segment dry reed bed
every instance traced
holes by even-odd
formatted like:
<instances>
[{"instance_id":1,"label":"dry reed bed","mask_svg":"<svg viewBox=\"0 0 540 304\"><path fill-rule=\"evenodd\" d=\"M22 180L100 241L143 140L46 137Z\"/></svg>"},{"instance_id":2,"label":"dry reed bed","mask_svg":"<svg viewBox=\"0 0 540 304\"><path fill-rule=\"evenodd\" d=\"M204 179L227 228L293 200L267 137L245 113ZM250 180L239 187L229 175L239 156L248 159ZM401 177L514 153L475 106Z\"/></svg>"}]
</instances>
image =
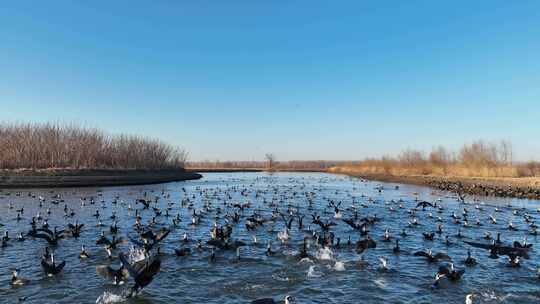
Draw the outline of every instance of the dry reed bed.
<instances>
[{"instance_id":1,"label":"dry reed bed","mask_svg":"<svg viewBox=\"0 0 540 304\"><path fill-rule=\"evenodd\" d=\"M130 135L111 135L94 128L87 128L72 124L45 123L41 124L33 123L0 123L0 169L6 170L23 169L35 170L40 169L172 169L182 168L187 158L187 152L182 149L152 138Z\"/></svg>"}]
</instances>

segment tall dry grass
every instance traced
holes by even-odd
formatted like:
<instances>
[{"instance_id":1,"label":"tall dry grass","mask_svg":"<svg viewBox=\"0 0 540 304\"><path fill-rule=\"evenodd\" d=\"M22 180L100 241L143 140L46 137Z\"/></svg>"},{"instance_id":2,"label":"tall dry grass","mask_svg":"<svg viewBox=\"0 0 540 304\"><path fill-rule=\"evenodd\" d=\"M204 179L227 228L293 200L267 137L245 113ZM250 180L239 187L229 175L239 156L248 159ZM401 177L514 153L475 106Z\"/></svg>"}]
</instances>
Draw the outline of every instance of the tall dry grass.
<instances>
[{"instance_id":1,"label":"tall dry grass","mask_svg":"<svg viewBox=\"0 0 540 304\"><path fill-rule=\"evenodd\" d=\"M400 175L427 175L450 176L479 177L531 177L540 176L540 162L513 162L513 152L511 143L507 141L496 143L479 140L469 144L464 144L458 152L453 152L441 146L433 148L431 152L427 153L417 150L409 149L402 152L396 157L387 156L380 158L367 159L347 168L360 173L373 174Z\"/></svg>"},{"instance_id":2,"label":"tall dry grass","mask_svg":"<svg viewBox=\"0 0 540 304\"><path fill-rule=\"evenodd\" d=\"M170 169L183 167L188 155L185 150L168 144L156 139L132 135L111 135L94 128L88 128L73 124L45 123L41 124L31 123L0 123L0 169L157 169Z\"/></svg>"}]
</instances>

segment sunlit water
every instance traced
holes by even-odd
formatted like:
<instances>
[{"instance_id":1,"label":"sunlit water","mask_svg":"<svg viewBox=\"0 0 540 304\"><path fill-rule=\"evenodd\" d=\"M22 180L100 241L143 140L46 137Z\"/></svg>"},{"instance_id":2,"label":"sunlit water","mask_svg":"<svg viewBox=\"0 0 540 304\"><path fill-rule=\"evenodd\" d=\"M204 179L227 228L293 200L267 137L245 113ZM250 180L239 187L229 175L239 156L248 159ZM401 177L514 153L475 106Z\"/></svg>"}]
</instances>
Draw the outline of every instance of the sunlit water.
<instances>
[{"instance_id":1,"label":"sunlit water","mask_svg":"<svg viewBox=\"0 0 540 304\"><path fill-rule=\"evenodd\" d=\"M471 224L478 216L485 225L481 227L462 228L462 233L469 238L481 241L485 231L501 232L503 241L523 240L528 230L521 214L528 212L536 219L540 215L536 209L540 205L538 201L512 200L482 198L468 205L459 204L451 193L438 192L424 187L401 185L397 191L394 184L382 184L386 189L380 193L375 188L382 183L361 181L342 176L322 174L281 173L277 174L253 173L217 174L206 174L202 180L143 186L64 189L33 189L34 198L28 196L28 191L4 190L0 195L0 231L9 230L11 238L16 238L18 232L28 232L30 219L40 211L45 217L47 208L51 209L49 224L61 228L77 219L86 224L80 239L62 239L55 251L57 261L66 261L67 265L61 275L51 278L45 276L40 266L40 257L47 242L29 237L25 242L10 241L9 246L0 250L0 303L16 303L20 297L28 297L24 303L108 303L247 303L262 296L280 299L290 294L300 303L464 303L466 294L475 293L474 303L538 303L540 299L540 282L536 273L539 266L538 241L531 235L527 240L535 245L530 260L524 260L521 268L509 268L505 258L497 260L487 259L488 251L471 248L479 263L476 267L467 267L462 281L455 283L446 282L438 289L431 288L438 263L428 264L424 259L412 256L414 251L432 248L434 252L447 251L458 268L465 268L462 263L468 247L455 237L458 226L453 224L450 215L454 211L460 215L463 207L469 208ZM108 261L104 248L94 244L102 229L108 232L109 218L114 210L119 218L120 236L136 237L134 230L134 209L143 207L134 201L147 193L149 198L162 195L162 190L171 197L159 199L158 205L165 208L170 201L174 203L171 215L181 214L182 222L163 243L162 271L137 299L126 300L120 296L127 286L117 287L96 274L95 266L110 264L118 268L118 261ZM268 218L273 210L267 204L274 200L283 212L289 204L299 207L301 212L307 215L304 220L305 228L319 229L311 223L311 213L317 212L325 219L331 219L339 224L332 229L345 245L349 234L354 242L361 237L340 219L333 219L333 209L327 208L329 200L342 202L343 219L353 216L348 207L357 205L361 216L376 215L383 220L370 229L370 234L377 242L377 248L368 250L361 261L353 249L346 247L324 251L312 244L309 250L313 257L299 261L294 256L300 248L305 232L299 231L295 220L287 244L279 244L277 234L285 225L281 219L254 232L246 231L244 218L257 209ZM220 206L225 214L224 203L252 203L251 208L245 210L241 222L235 225L233 237L249 244L241 249L241 261L236 261L234 252L216 251L217 259L213 264L209 260L210 251L194 251L190 257L175 257L174 248L180 248L182 235L187 232L190 239L208 240L215 213L208 214L196 228L190 225L192 211L179 204L185 198L192 200L197 211L201 209L206 199L215 207ZM444 219L445 234L427 242L420 237L422 231L435 231L437 223L427 217L428 211L419 211L417 216L422 225L417 228L408 228L409 236L401 239L402 254L392 254L393 242L387 243L380 241L386 228L395 239L410 219L407 211L416 205L414 192L423 200L433 201L440 198L446 208L441 215L433 211L434 218L439 215ZM9 286L10 270L15 267L21 270L20 276L31 281L26 287L14 288ZM491 224L487 219L497 205L504 211L496 214L498 225ZM155 229L171 226L172 218L161 216ZM92 257L81 262L78 257L82 243ZM75 218L63 218L65 203L76 212ZM97 208L106 227L99 229L93 216ZM315 193L313 209L308 211L306 193ZM265 256L266 245L271 239L276 256ZM380 256L387 257L389 270L379 270ZM95 197L96 204L91 205L88 198L85 206L81 206L81 197ZM52 197L59 193L64 201L57 205L51 204ZM16 209L25 208L23 219L17 224ZM142 212L145 224L154 215L151 210ZM510 232L507 228L508 219L521 230ZM455 245L447 247L443 241L447 233ZM39 194L47 200L40 210L38 203ZM125 243L115 253L127 251L131 244ZM473 204L482 204L484 211L476 211ZM512 215L512 209L519 209L519 216ZM259 244L251 244L254 233ZM405 208L398 208L400 198ZM119 203L112 204L116 196ZM130 203L133 211L127 211ZM360 207L363 202L369 207Z\"/></svg>"}]
</instances>

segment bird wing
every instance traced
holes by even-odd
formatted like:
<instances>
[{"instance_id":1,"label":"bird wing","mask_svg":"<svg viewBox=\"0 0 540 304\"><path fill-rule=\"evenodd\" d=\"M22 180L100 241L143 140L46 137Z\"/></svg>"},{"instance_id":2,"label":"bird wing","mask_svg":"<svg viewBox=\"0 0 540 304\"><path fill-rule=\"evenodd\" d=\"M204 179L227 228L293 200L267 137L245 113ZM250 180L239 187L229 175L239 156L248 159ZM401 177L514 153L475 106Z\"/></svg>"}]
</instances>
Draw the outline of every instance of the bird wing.
<instances>
[{"instance_id":1,"label":"bird wing","mask_svg":"<svg viewBox=\"0 0 540 304\"><path fill-rule=\"evenodd\" d=\"M294 217L291 217L288 222L287 225L287 227L291 228L293 220L294 220Z\"/></svg>"},{"instance_id":2,"label":"bird wing","mask_svg":"<svg viewBox=\"0 0 540 304\"><path fill-rule=\"evenodd\" d=\"M51 236L55 234L49 229L47 228L39 228L35 230L38 231L43 232Z\"/></svg>"},{"instance_id":3,"label":"bird wing","mask_svg":"<svg viewBox=\"0 0 540 304\"><path fill-rule=\"evenodd\" d=\"M41 265L45 271L46 272L50 272L51 270L51 265L48 264L46 260L42 259L41 261Z\"/></svg>"},{"instance_id":4,"label":"bird wing","mask_svg":"<svg viewBox=\"0 0 540 304\"><path fill-rule=\"evenodd\" d=\"M414 256L419 256L426 257L426 258L430 257L429 254L423 251L418 251L414 253Z\"/></svg>"},{"instance_id":5,"label":"bird wing","mask_svg":"<svg viewBox=\"0 0 540 304\"><path fill-rule=\"evenodd\" d=\"M114 278L114 276L115 270L110 267L111 266L102 265L98 265L97 267L96 265L96 270L97 274L105 278L110 279Z\"/></svg>"},{"instance_id":6,"label":"bird wing","mask_svg":"<svg viewBox=\"0 0 540 304\"><path fill-rule=\"evenodd\" d=\"M502 255L506 255L512 258L511 255L515 256L519 256L525 258L525 259L529 259L530 258L528 252L528 250L524 248L518 248L508 247L504 246L506 247L498 247L498 253Z\"/></svg>"},{"instance_id":7,"label":"bird wing","mask_svg":"<svg viewBox=\"0 0 540 304\"><path fill-rule=\"evenodd\" d=\"M169 234L171 231L172 230L166 229L162 231L157 234L155 238L155 242L159 242L166 238Z\"/></svg>"},{"instance_id":8,"label":"bird wing","mask_svg":"<svg viewBox=\"0 0 540 304\"><path fill-rule=\"evenodd\" d=\"M144 272L146 276L148 276L152 277L158 273L160 269L161 262L159 259L155 259L154 261L145 267L143 269L139 270L139 274L143 273Z\"/></svg>"},{"instance_id":9,"label":"bird wing","mask_svg":"<svg viewBox=\"0 0 540 304\"><path fill-rule=\"evenodd\" d=\"M439 267L438 274L441 274L446 275L450 273L450 271L447 266L443 265Z\"/></svg>"},{"instance_id":10,"label":"bird wing","mask_svg":"<svg viewBox=\"0 0 540 304\"><path fill-rule=\"evenodd\" d=\"M142 239L143 238L150 240L154 240L156 239L156 235L150 230L149 230L145 232L140 235Z\"/></svg>"},{"instance_id":11,"label":"bird wing","mask_svg":"<svg viewBox=\"0 0 540 304\"><path fill-rule=\"evenodd\" d=\"M376 246L377 246L375 241L373 239L369 239L368 241L367 239L367 244L368 248L376 248Z\"/></svg>"},{"instance_id":12,"label":"bird wing","mask_svg":"<svg viewBox=\"0 0 540 304\"><path fill-rule=\"evenodd\" d=\"M356 230L357 229L359 229L359 225L358 225L353 221L355 220L349 219L342 219L344 223L345 222L346 223L351 227Z\"/></svg>"},{"instance_id":13,"label":"bird wing","mask_svg":"<svg viewBox=\"0 0 540 304\"><path fill-rule=\"evenodd\" d=\"M157 259L152 262L152 263L141 269L135 279L136 284L143 288L150 284L153 279L154 276L158 273L160 269L161 261Z\"/></svg>"},{"instance_id":14,"label":"bird wing","mask_svg":"<svg viewBox=\"0 0 540 304\"><path fill-rule=\"evenodd\" d=\"M135 278L137 276L138 272L129 262L124 253L120 253L119 256L119 258L131 276Z\"/></svg>"},{"instance_id":15,"label":"bird wing","mask_svg":"<svg viewBox=\"0 0 540 304\"><path fill-rule=\"evenodd\" d=\"M59 273L64 267L65 267L66 263L64 260L63 262L59 264L56 268Z\"/></svg>"},{"instance_id":16,"label":"bird wing","mask_svg":"<svg viewBox=\"0 0 540 304\"><path fill-rule=\"evenodd\" d=\"M485 249L489 250L493 248L493 244L477 243L479 242L463 241L467 244L474 247L479 248Z\"/></svg>"},{"instance_id":17,"label":"bird wing","mask_svg":"<svg viewBox=\"0 0 540 304\"><path fill-rule=\"evenodd\" d=\"M440 252L438 253L435 255L434 254L434 258L438 259L442 259L451 260L451 259L447 254Z\"/></svg>"},{"instance_id":18,"label":"bird wing","mask_svg":"<svg viewBox=\"0 0 540 304\"><path fill-rule=\"evenodd\" d=\"M50 235L43 233L37 233L33 235L36 238L40 238L44 239L48 242L50 243L53 242L53 241Z\"/></svg>"}]
</instances>

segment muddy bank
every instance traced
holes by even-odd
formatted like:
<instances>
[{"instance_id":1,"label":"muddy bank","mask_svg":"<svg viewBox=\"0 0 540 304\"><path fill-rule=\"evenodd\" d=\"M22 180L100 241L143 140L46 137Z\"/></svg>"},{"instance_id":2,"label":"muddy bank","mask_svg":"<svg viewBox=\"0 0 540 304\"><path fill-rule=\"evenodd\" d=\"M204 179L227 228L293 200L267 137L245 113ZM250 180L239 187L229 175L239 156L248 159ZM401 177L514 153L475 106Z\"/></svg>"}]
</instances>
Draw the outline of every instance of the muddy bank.
<instances>
[{"instance_id":1,"label":"muddy bank","mask_svg":"<svg viewBox=\"0 0 540 304\"><path fill-rule=\"evenodd\" d=\"M0 188L20 188L51 187L76 187L99 186L118 186L129 185L152 184L179 181L198 179L202 177L199 173L182 170L36 170L11 170L7 171L0 171Z\"/></svg>"},{"instance_id":2,"label":"muddy bank","mask_svg":"<svg viewBox=\"0 0 540 304\"><path fill-rule=\"evenodd\" d=\"M502 197L508 197L540 200L540 179L536 178L482 178L460 177L424 176L399 176L380 174L373 174L348 170L344 170L337 168L332 168L329 172L334 173L338 173L370 180L375 180L385 182L389 182L413 184L427 186L442 190L464 193L470 195L476 195Z\"/></svg>"}]
</instances>

